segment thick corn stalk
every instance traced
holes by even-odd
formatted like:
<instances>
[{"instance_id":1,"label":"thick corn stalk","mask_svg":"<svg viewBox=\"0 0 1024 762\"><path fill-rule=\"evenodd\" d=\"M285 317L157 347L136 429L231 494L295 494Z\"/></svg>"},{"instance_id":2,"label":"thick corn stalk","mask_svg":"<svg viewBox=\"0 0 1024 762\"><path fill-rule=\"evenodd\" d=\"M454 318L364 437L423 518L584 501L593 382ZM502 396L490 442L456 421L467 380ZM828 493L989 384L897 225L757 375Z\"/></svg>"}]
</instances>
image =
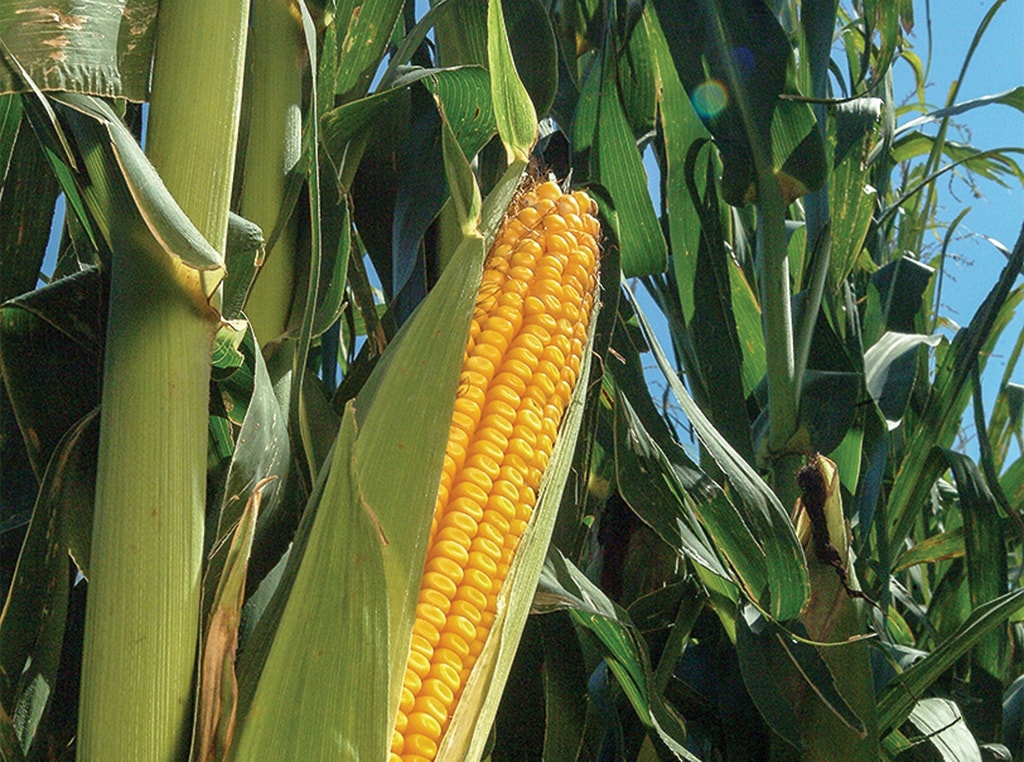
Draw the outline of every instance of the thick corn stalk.
<instances>
[{"instance_id":1,"label":"thick corn stalk","mask_svg":"<svg viewBox=\"0 0 1024 762\"><path fill-rule=\"evenodd\" d=\"M211 287L206 275L179 262L148 232L114 230L110 312L105 357L101 426L77 750L78 760L177 760L187 754L199 621L205 488L210 351L217 315L206 303ZM177 202L213 247L223 253L237 132L248 2L212 4L179 0L160 4L159 49L154 69L148 146L150 158Z\"/></svg>"},{"instance_id":2,"label":"thick corn stalk","mask_svg":"<svg viewBox=\"0 0 1024 762\"><path fill-rule=\"evenodd\" d=\"M302 114L302 49L301 29L289 4L280 0L259 0L254 3L253 24L250 35L251 85L249 100L250 116L239 212L260 226L268 240L282 222L279 218L291 210L287 206L286 179L299 162L301 148ZM279 340L287 329L294 287L294 225L282 228L254 283L246 304L246 315L261 346Z\"/></svg>"},{"instance_id":3,"label":"thick corn stalk","mask_svg":"<svg viewBox=\"0 0 1024 762\"><path fill-rule=\"evenodd\" d=\"M593 203L585 193L563 194L555 183L549 181L522 195L504 224L487 260L471 325L436 504L392 745L392 760L433 760L468 676L483 648L496 614L497 597L534 508L543 475L580 370L597 279L599 225Z\"/></svg>"}]
</instances>

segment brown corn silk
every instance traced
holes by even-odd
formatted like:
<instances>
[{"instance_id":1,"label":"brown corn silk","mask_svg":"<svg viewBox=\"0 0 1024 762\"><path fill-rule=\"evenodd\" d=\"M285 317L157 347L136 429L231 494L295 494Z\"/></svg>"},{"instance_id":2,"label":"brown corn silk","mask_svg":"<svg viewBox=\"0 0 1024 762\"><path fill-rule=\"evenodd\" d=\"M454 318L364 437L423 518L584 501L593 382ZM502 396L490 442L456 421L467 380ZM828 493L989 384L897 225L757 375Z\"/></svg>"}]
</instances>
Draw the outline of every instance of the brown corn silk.
<instances>
[{"instance_id":1,"label":"brown corn silk","mask_svg":"<svg viewBox=\"0 0 1024 762\"><path fill-rule=\"evenodd\" d=\"M459 697L495 619L497 597L535 506L540 483L581 367L597 285L599 252L597 206L585 192L565 193L550 180L521 192L513 202L487 258L473 316L455 404L424 569L390 757L391 762L428 762L434 759Z\"/></svg>"}]
</instances>

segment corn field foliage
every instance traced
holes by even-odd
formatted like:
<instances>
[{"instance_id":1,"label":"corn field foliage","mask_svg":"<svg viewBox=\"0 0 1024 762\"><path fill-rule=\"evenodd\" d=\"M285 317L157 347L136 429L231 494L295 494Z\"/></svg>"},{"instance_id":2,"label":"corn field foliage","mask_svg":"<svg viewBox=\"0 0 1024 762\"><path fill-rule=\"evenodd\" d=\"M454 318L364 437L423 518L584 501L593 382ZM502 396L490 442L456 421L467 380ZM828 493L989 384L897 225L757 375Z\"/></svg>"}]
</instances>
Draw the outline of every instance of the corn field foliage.
<instances>
[{"instance_id":1,"label":"corn field foliage","mask_svg":"<svg viewBox=\"0 0 1024 762\"><path fill-rule=\"evenodd\" d=\"M1023 591L1022 337L1012 339L1003 374L988 359L1021 303L1024 236L1010 249L978 311L958 326L943 313L944 261L967 212L941 211L938 193L951 176L982 190L1022 185L1021 146L976 146L952 140L958 117L975 109L1024 109L1024 87L965 102L954 85L940 105L925 100L922 4L876 0L441 0L429 6L409 0L125 0L0 1L0 591L0 760L387 760L462 357L486 251L524 175L554 178L597 199L602 227L601 306L533 518L498 600L499 614L441 745L439 760L1024 760ZM971 54L991 24L1016 22L997 0L972 35ZM895 63L914 71L915 94L894 92Z\"/></svg>"}]
</instances>

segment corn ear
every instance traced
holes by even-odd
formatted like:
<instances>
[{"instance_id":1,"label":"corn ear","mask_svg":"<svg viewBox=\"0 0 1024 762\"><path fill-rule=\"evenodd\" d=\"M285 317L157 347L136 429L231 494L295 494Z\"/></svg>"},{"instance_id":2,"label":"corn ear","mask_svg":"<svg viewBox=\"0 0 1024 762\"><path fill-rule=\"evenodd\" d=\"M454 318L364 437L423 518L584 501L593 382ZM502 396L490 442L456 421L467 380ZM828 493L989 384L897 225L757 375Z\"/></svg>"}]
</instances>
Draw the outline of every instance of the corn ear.
<instances>
[{"instance_id":1,"label":"corn ear","mask_svg":"<svg viewBox=\"0 0 1024 762\"><path fill-rule=\"evenodd\" d=\"M598 254L596 208L586 193L563 194L554 182L539 185L517 199L490 252L478 293L453 414L413 627L392 745L392 760L435 760L455 707L499 616L498 600L537 502L538 491L586 355L589 319L595 296Z\"/></svg>"},{"instance_id":2,"label":"corn ear","mask_svg":"<svg viewBox=\"0 0 1024 762\"><path fill-rule=\"evenodd\" d=\"M838 712L794 675L793 680L800 688L790 696L801 728L801 740L807 758L826 760L874 760L879 758L877 719L868 646L862 638L866 632L865 602L856 597L858 589L840 491L840 478L835 463L821 455L814 455L801 471L799 480L803 495L797 502L794 513L795 531L806 553L811 596L799 619L812 641L833 645L817 648L834 680L836 689L855 714L859 724ZM836 553L832 557L843 568L823 559L826 555L821 546L826 538Z\"/></svg>"}]
</instances>

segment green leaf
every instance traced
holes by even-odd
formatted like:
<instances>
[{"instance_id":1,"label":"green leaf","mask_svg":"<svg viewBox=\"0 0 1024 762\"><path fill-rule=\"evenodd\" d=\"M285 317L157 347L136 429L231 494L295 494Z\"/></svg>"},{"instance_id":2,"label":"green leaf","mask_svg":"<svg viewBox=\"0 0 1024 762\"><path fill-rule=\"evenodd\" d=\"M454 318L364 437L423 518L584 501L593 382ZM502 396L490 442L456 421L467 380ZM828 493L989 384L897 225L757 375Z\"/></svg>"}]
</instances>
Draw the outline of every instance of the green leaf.
<instances>
[{"instance_id":1,"label":"green leaf","mask_svg":"<svg viewBox=\"0 0 1024 762\"><path fill-rule=\"evenodd\" d=\"M472 159L494 135L497 128L492 102L490 79L486 71L473 65L449 70L439 70L420 80L421 84L434 95L458 142L468 160Z\"/></svg>"},{"instance_id":2,"label":"green leaf","mask_svg":"<svg viewBox=\"0 0 1024 762\"><path fill-rule=\"evenodd\" d=\"M491 74L491 91L498 131L505 146L509 163L515 161L527 161L537 138L537 116L533 104L517 72L506 32L501 0L490 0L488 7L487 27L488 31L487 45L488 67Z\"/></svg>"},{"instance_id":3,"label":"green leaf","mask_svg":"<svg viewBox=\"0 0 1024 762\"><path fill-rule=\"evenodd\" d=\"M879 268L872 276L871 280L877 291L880 302L879 311L883 326L888 330L906 333L915 333L914 326L916 316L921 307L922 298L935 272L934 268L908 256L903 256Z\"/></svg>"},{"instance_id":4,"label":"green leaf","mask_svg":"<svg viewBox=\"0 0 1024 762\"><path fill-rule=\"evenodd\" d=\"M24 750L31 746L36 726L55 687L55 679L61 652L68 601L69 571L61 529L63 506L60 500L61 469L68 456L68 447L62 446L58 451L52 466L43 477L39 493L0 619L0 704L11 709ZM46 686L45 692L32 687L37 680ZM64 441L72 441L76 437L72 432Z\"/></svg>"},{"instance_id":5,"label":"green leaf","mask_svg":"<svg viewBox=\"0 0 1024 762\"><path fill-rule=\"evenodd\" d=\"M360 496L356 444L356 416L351 406L347 409L321 491L310 506L308 535L301 553L294 552L288 563L294 567L292 583L252 701L239 728L231 758L244 760L264 757L283 760L383 757L388 746L388 683L381 676L387 674L390 631L386 608L379 604L386 599L382 536L376 517ZM282 705L294 709L288 722L277 722Z\"/></svg>"},{"instance_id":6,"label":"green leaf","mask_svg":"<svg viewBox=\"0 0 1024 762\"><path fill-rule=\"evenodd\" d=\"M291 448L284 414L261 353L257 347L251 330L245 330L241 347L246 363L217 385L226 408L242 409L234 418L239 426L225 477L223 493L218 505L205 574L206 600L212 601L230 548L230 539L243 516L244 509L256 484L269 477L275 477L276 481L263 488L255 539L256 551L250 575L259 581L269 565L277 561L284 549L283 545L290 533L281 529L282 516L292 513L295 508L280 505L291 465ZM277 553L268 553L274 547Z\"/></svg>"},{"instance_id":7,"label":"green leaf","mask_svg":"<svg viewBox=\"0 0 1024 762\"><path fill-rule=\"evenodd\" d=\"M98 368L102 367L105 302L102 279L97 269L91 268L14 299L0 307L0 362L7 394L27 448L29 459L37 478L41 477L59 440L71 426L99 405L100 393Z\"/></svg>"},{"instance_id":8,"label":"green leaf","mask_svg":"<svg viewBox=\"0 0 1024 762\"><path fill-rule=\"evenodd\" d=\"M959 115L980 107L996 104L1006 105L1024 113L1024 84L1003 92L979 97L944 108L938 109L904 124L898 128L897 135L925 124Z\"/></svg>"},{"instance_id":9,"label":"green leaf","mask_svg":"<svg viewBox=\"0 0 1024 762\"><path fill-rule=\"evenodd\" d=\"M906 162L931 153L937 145L941 147L942 153L954 163L945 167L944 171L961 165L971 172L1007 187L1006 179L1013 179L1024 184L1024 171L1010 155L1024 153L1024 149L1016 147L982 150L968 144L945 140L938 143L935 137L914 130L893 143L892 158L898 162Z\"/></svg>"},{"instance_id":10,"label":"green leaf","mask_svg":"<svg viewBox=\"0 0 1024 762\"><path fill-rule=\"evenodd\" d=\"M737 628L736 649L744 683L761 715L777 734L795 748L801 748L801 731L799 718L793 703L794 693L807 690L801 683L800 672L793 669L790 652L795 646L752 607L748 605L741 605ZM835 690L831 675L823 663L813 657L803 646L802 654L812 677L834 694Z\"/></svg>"},{"instance_id":11,"label":"green leaf","mask_svg":"<svg viewBox=\"0 0 1024 762\"><path fill-rule=\"evenodd\" d=\"M442 143L446 176L457 219L463 236L468 237L477 232L480 219L482 201L479 187L468 160L460 147L453 131L442 111Z\"/></svg>"},{"instance_id":12,"label":"green leaf","mask_svg":"<svg viewBox=\"0 0 1024 762\"><path fill-rule=\"evenodd\" d=\"M328 204L325 198L321 205L321 224L323 244L321 248L321 274L311 333L312 338L319 337L338 321L345 308L348 265L353 246L350 201L345 197L339 198L321 183L321 192L330 193L332 204Z\"/></svg>"},{"instance_id":13,"label":"green leaf","mask_svg":"<svg viewBox=\"0 0 1024 762\"><path fill-rule=\"evenodd\" d=\"M796 92L796 82L787 80L787 69L793 51L772 9L761 3L717 3L709 5L690 0L680 4L661 1L655 3L680 79L718 146L723 161L722 196L728 203L741 206L756 197L756 159L777 170L788 200L821 186L826 174L822 141L809 104L778 98L785 91Z\"/></svg>"},{"instance_id":14,"label":"green leaf","mask_svg":"<svg viewBox=\"0 0 1024 762\"><path fill-rule=\"evenodd\" d=\"M870 182L870 167L865 165L860 151L851 150L848 156L832 171L829 183L829 203L831 215L832 248L829 262L828 287L835 294L854 270L859 259L875 212L877 192Z\"/></svg>"},{"instance_id":15,"label":"green leaf","mask_svg":"<svg viewBox=\"0 0 1024 762\"><path fill-rule=\"evenodd\" d=\"M265 243L263 232L258 225L232 212L229 216L225 261L226 273L222 303L222 315L230 321L239 317L247 295L258 270L257 263L262 260L265 253Z\"/></svg>"},{"instance_id":16,"label":"green leaf","mask_svg":"<svg viewBox=\"0 0 1024 762\"><path fill-rule=\"evenodd\" d=\"M1024 229L1022 233L999 278L967 326L958 332L936 371L935 379L919 423L907 444L906 455L890 491L888 508L889 536L898 544L907 536L915 518L911 506L919 505L938 474L931 451L932 445L949 446L967 402L967 385L973 364L982 361L983 350L993 342L1009 318L1021 292L1012 289L1024 263Z\"/></svg>"},{"instance_id":17,"label":"green leaf","mask_svg":"<svg viewBox=\"0 0 1024 762\"><path fill-rule=\"evenodd\" d=\"M544 659L542 678L544 683L545 699L545 715L548 720L544 728L544 762L558 762L573 758L582 743L585 728L587 676L585 672L583 656L578 639L570 618L563 615L554 614L538 618L541 624Z\"/></svg>"},{"instance_id":18,"label":"green leaf","mask_svg":"<svg viewBox=\"0 0 1024 762\"><path fill-rule=\"evenodd\" d=\"M908 718L916 702L935 681L983 638L1001 626L1024 605L1024 590L1020 589L1003 595L976 608L962 625L930 654L910 667L892 681L878 694L878 718L880 733L884 735L896 728Z\"/></svg>"},{"instance_id":19,"label":"green leaf","mask_svg":"<svg viewBox=\"0 0 1024 762\"><path fill-rule=\"evenodd\" d=\"M339 43L337 47L336 75L334 83L334 94L339 101L347 102L365 94L391 40L391 30L400 22L402 9L404 4L402 0L376 0L370 4L359 0L340 0L334 9L333 23L339 27Z\"/></svg>"},{"instance_id":20,"label":"green leaf","mask_svg":"<svg viewBox=\"0 0 1024 762\"><path fill-rule=\"evenodd\" d=\"M615 63L606 50L591 69L582 89L573 124L573 149L579 160L590 165L586 177L608 189L617 215L608 222L617 225L615 232L621 247L621 264L623 275L633 277L662 272L667 264L665 241L647 187L647 178L637 146L620 100Z\"/></svg>"},{"instance_id":21,"label":"green leaf","mask_svg":"<svg viewBox=\"0 0 1024 762\"><path fill-rule=\"evenodd\" d=\"M117 115L103 102L95 98L68 93L54 98L58 102L69 107L68 115L75 130L82 130L81 115L95 121L106 132L124 182L136 211L150 234L164 252L191 268L216 272L223 270L223 261L219 252L205 240L174 200L132 134Z\"/></svg>"},{"instance_id":22,"label":"green leaf","mask_svg":"<svg viewBox=\"0 0 1024 762\"><path fill-rule=\"evenodd\" d=\"M864 382L867 390L892 426L900 421L908 402L917 367L913 361L904 362L904 358L914 359L920 346L937 347L942 341L941 335L907 334L888 331L864 353Z\"/></svg>"},{"instance_id":23,"label":"green leaf","mask_svg":"<svg viewBox=\"0 0 1024 762\"><path fill-rule=\"evenodd\" d=\"M864 157L862 152L865 146L865 141L869 145L884 106L882 99L870 97L860 97L848 102L835 104L831 110L834 129L834 162L837 167L849 158L862 162Z\"/></svg>"},{"instance_id":24,"label":"green leaf","mask_svg":"<svg viewBox=\"0 0 1024 762\"><path fill-rule=\"evenodd\" d=\"M705 499L702 506L690 495L699 493L696 470L692 464L672 462L646 430L623 393L619 391L615 403L615 456L617 485L622 496L644 522L648 525L672 548L724 580L730 580L729 574L715 552L714 547L693 514L704 516L709 512L711 499ZM757 574L763 574L763 563L759 557L745 558L729 557L742 579L757 578ZM704 490L718 492L704 477ZM756 545L751 537L749 543L741 545L744 549ZM677 457L681 453L677 450L671 454ZM717 502L724 502L719 492Z\"/></svg>"},{"instance_id":25,"label":"green leaf","mask_svg":"<svg viewBox=\"0 0 1024 762\"><path fill-rule=\"evenodd\" d=\"M963 520L965 555L970 603L973 609L996 598L1009 587L1006 549L1001 521L995 500L976 464L967 455L944 449L944 455L956 480L960 511ZM998 737L1000 730L1002 676L1007 673L1008 664L1007 633L997 631L979 641L972 652L971 693L974 700L967 711L972 727L984 738Z\"/></svg>"},{"instance_id":26,"label":"green leaf","mask_svg":"<svg viewBox=\"0 0 1024 762\"><path fill-rule=\"evenodd\" d=\"M0 218L5 222L0 228L0 302L29 291L37 285L44 261L59 184L27 119L22 119L22 95L6 95L0 97L0 168L3 172L3 189L0 195Z\"/></svg>"},{"instance_id":27,"label":"green leaf","mask_svg":"<svg viewBox=\"0 0 1024 762\"><path fill-rule=\"evenodd\" d=\"M307 161L306 182L309 212L308 222L309 250L308 276L305 283L304 303L301 309L298 339L292 358L292 381L288 420L297 428L302 448L303 460L314 477L321 464L316 448L313 416L307 404L307 361L316 329L323 261L321 226L320 162L319 155L319 122L316 117L319 111L316 99L316 86L310 90L310 115L304 150ZM316 72L317 33L314 22L303 2L299 6L310 71ZM336 305L331 305L329 315L320 319L333 322ZM332 262L338 251L331 251L327 262Z\"/></svg>"},{"instance_id":28,"label":"green leaf","mask_svg":"<svg viewBox=\"0 0 1024 762\"><path fill-rule=\"evenodd\" d=\"M16 0L0 4L0 23L6 55L16 57L34 81L43 89L69 91L141 101L147 98L158 4L152 0L130 0L124 3L111 3L104 0L61 0L44 7L31 0ZM25 91L25 83L7 66L0 69L0 93Z\"/></svg>"},{"instance_id":29,"label":"green leaf","mask_svg":"<svg viewBox=\"0 0 1024 762\"><path fill-rule=\"evenodd\" d=\"M57 689L67 677L67 661L80 658L80 645L73 636L84 612L83 587L69 588L69 570L65 554L69 553L82 571L88 575L88 554L91 530L99 420L96 410L72 427L59 443L41 483L34 511L0 618L0 703L12 709L19 736L18 757L24 748L33 760L75 732L70 704L78 699Z\"/></svg>"},{"instance_id":30,"label":"green leaf","mask_svg":"<svg viewBox=\"0 0 1024 762\"><path fill-rule=\"evenodd\" d=\"M804 373L800 399L799 424L807 433L810 450L828 454L838 447L854 422L857 406L861 403L862 379L859 373L809 369Z\"/></svg>"},{"instance_id":31,"label":"green leaf","mask_svg":"<svg viewBox=\"0 0 1024 762\"><path fill-rule=\"evenodd\" d=\"M684 732L680 720L668 710L663 696L656 694L646 649L640 636L626 614L556 549L552 547L545 562L534 604L537 611L553 611L567 607L576 623L593 634L600 646L600 652L642 722L657 733L659 739L681 759L696 760L683 745Z\"/></svg>"},{"instance_id":32,"label":"green leaf","mask_svg":"<svg viewBox=\"0 0 1024 762\"><path fill-rule=\"evenodd\" d=\"M741 344L733 304L734 264L723 225L710 155L703 169L705 196L699 197L697 178L697 159L700 143L694 143L687 156L685 167L689 192L700 219L702 234L693 269L693 314L686 326L693 361L685 363L695 396L716 428L748 463L754 461L754 452L751 436L751 422L746 409L743 378L744 348ZM759 318L756 344L764 343ZM749 291L741 283L737 291L740 298Z\"/></svg>"},{"instance_id":33,"label":"green leaf","mask_svg":"<svg viewBox=\"0 0 1024 762\"><path fill-rule=\"evenodd\" d=\"M669 385L700 440L725 474L739 495L738 507L743 515L743 532L751 534L765 558L767 578L748 592L755 600L768 607L773 617L780 620L794 619L803 607L809 592L803 552L798 543L787 513L774 493L747 462L740 456L716 430L685 389L658 343L653 331L636 303L632 301L646 338ZM769 596L766 604L761 598L766 590Z\"/></svg>"},{"instance_id":34,"label":"green leaf","mask_svg":"<svg viewBox=\"0 0 1024 762\"><path fill-rule=\"evenodd\" d=\"M697 260L696 256L701 234L701 225L696 203L688 188L687 158L693 144L710 137L693 107L680 81L653 5L649 3L640 23L650 26L650 45L657 67L660 89L660 100L658 113L664 144L664 155L661 159L663 204L667 210L668 232L683 316L686 321L691 320L694 312L695 280L693 273ZM706 192L703 176L695 176L694 180L699 191ZM760 345L760 324L756 327Z\"/></svg>"},{"instance_id":35,"label":"green leaf","mask_svg":"<svg viewBox=\"0 0 1024 762\"><path fill-rule=\"evenodd\" d=\"M541 118L547 116L554 100L558 84L558 50L554 32L545 4L539 0L514 0L505 9L505 20L509 43L519 76L534 106L537 115Z\"/></svg>"},{"instance_id":36,"label":"green leaf","mask_svg":"<svg viewBox=\"0 0 1024 762\"><path fill-rule=\"evenodd\" d=\"M916 731L919 737L925 739L943 762L959 762L970 759L985 759L971 730L966 723L958 706L951 699L941 698L927 698L917 702L906 721Z\"/></svg>"},{"instance_id":37,"label":"green leaf","mask_svg":"<svg viewBox=\"0 0 1024 762\"><path fill-rule=\"evenodd\" d=\"M655 129L659 94L658 67L654 60L653 20L654 12L650 6L645 6L636 18L622 18L637 13L631 8L616 19L608 19L623 29L625 38L616 43L621 52L618 59L619 79L623 110L633 135L638 140L644 140Z\"/></svg>"},{"instance_id":38,"label":"green leaf","mask_svg":"<svg viewBox=\"0 0 1024 762\"><path fill-rule=\"evenodd\" d=\"M383 260L384 251L369 250L379 273L391 295L399 293L417 266L421 239L447 199L438 108L442 109L467 159L472 159L494 134L495 126L488 75L480 67L467 66L448 69L414 69L395 80L391 89L345 105L326 114L323 120L324 138L332 160L344 173L353 173L368 137L377 127L399 117L399 108L414 107L416 129L410 139L395 146L398 171L394 179L395 209L379 210L373 215L374 225L382 236L381 249L387 246L387 261ZM359 217L364 201L355 206L356 222L365 243L374 232ZM411 100L404 88L418 81L435 97L431 102L421 97L422 91L413 93ZM380 192L375 189L361 189L363 198Z\"/></svg>"},{"instance_id":39,"label":"green leaf","mask_svg":"<svg viewBox=\"0 0 1024 762\"><path fill-rule=\"evenodd\" d=\"M899 555L894 562L893 572L900 572L919 564L934 563L940 561L963 557L965 551L963 526L959 526L953 529L933 535L919 542Z\"/></svg>"}]
</instances>

